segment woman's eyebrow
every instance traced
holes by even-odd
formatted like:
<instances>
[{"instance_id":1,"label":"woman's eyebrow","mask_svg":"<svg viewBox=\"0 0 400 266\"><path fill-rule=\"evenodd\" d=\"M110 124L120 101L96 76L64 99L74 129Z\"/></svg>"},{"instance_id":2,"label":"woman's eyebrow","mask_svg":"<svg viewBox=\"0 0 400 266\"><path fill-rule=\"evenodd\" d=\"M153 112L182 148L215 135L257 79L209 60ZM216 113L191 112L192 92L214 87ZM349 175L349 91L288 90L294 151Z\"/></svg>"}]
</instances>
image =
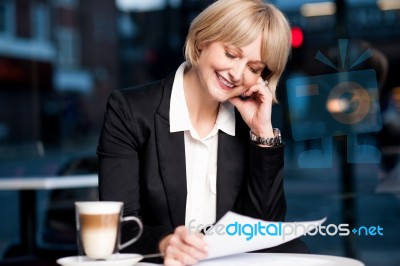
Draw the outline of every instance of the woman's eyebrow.
<instances>
[{"instance_id":1,"label":"woman's eyebrow","mask_svg":"<svg viewBox=\"0 0 400 266\"><path fill-rule=\"evenodd\" d=\"M257 64L261 66L262 67L266 67L266 64L259 60L250 60L251 63Z\"/></svg>"},{"instance_id":2,"label":"woman's eyebrow","mask_svg":"<svg viewBox=\"0 0 400 266\"><path fill-rule=\"evenodd\" d=\"M226 47L224 48L236 50L236 52L240 52L238 53L243 54L243 52L241 48L231 44L228 44L224 46Z\"/></svg>"},{"instance_id":3,"label":"woman's eyebrow","mask_svg":"<svg viewBox=\"0 0 400 266\"><path fill-rule=\"evenodd\" d=\"M241 57L243 54L243 50L241 48L231 44L227 44L223 46L227 49L232 49L237 51L240 55ZM260 64L261 67L266 67L266 65L263 61L259 60L250 60L251 63Z\"/></svg>"}]
</instances>

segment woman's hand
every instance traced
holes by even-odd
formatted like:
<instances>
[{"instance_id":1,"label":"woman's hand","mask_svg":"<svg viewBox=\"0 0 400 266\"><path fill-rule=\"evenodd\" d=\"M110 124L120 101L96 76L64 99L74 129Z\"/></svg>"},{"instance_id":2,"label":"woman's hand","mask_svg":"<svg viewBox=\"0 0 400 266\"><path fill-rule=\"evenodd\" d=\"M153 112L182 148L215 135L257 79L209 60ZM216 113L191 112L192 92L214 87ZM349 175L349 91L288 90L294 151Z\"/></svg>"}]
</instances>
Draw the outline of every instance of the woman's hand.
<instances>
[{"instance_id":1,"label":"woman's hand","mask_svg":"<svg viewBox=\"0 0 400 266\"><path fill-rule=\"evenodd\" d=\"M247 91L242 94L242 96L248 98L244 100L239 97L230 98L230 102L237 108L241 115L243 119L250 128L252 132L258 136L266 138L270 137L274 137L271 121L271 115L272 103L273 99L272 94L266 83L260 78L258 83L249 88Z\"/></svg>"},{"instance_id":2,"label":"woman's hand","mask_svg":"<svg viewBox=\"0 0 400 266\"><path fill-rule=\"evenodd\" d=\"M197 263L199 259L203 259L207 257L207 246L204 240L204 235L197 233L192 233L184 226L180 226L175 229L174 233L166 236L161 240L159 246L160 252L164 254L164 265L173 266L177 266L192 265Z\"/></svg>"}]
</instances>

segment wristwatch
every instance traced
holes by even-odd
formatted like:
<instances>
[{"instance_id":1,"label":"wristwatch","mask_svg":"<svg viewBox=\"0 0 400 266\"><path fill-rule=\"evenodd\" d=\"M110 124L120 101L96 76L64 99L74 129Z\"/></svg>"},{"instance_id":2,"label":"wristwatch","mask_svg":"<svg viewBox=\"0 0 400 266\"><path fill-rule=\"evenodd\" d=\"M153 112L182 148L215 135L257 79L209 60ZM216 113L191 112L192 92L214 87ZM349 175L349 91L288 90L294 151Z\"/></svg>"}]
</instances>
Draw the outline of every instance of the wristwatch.
<instances>
[{"instance_id":1,"label":"wristwatch","mask_svg":"<svg viewBox=\"0 0 400 266\"><path fill-rule=\"evenodd\" d=\"M273 146L277 146L282 145L285 143L282 141L280 129L276 128L273 128L274 137L270 138L265 138L255 135L250 129L250 138L252 142L258 145L260 144L262 145Z\"/></svg>"}]
</instances>

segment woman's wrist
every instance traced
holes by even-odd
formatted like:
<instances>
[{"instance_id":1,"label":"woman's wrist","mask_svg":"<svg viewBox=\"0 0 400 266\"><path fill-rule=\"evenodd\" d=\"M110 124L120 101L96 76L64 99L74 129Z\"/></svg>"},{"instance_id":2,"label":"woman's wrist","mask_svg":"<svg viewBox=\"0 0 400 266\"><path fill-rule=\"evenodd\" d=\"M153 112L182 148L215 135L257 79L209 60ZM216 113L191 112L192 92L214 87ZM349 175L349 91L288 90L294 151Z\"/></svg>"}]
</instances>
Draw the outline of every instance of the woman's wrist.
<instances>
[{"instance_id":1,"label":"woman's wrist","mask_svg":"<svg viewBox=\"0 0 400 266\"><path fill-rule=\"evenodd\" d=\"M274 133L272 125L270 125L264 128L259 129L255 128L254 129L252 128L250 129L253 134L259 137L264 138L272 138L274 137Z\"/></svg>"},{"instance_id":2,"label":"woman's wrist","mask_svg":"<svg viewBox=\"0 0 400 266\"><path fill-rule=\"evenodd\" d=\"M281 137L281 133L279 129L278 128L274 128L273 131L273 137L260 137L250 130L250 140L255 144L261 147L267 147L278 146L284 144Z\"/></svg>"}]
</instances>

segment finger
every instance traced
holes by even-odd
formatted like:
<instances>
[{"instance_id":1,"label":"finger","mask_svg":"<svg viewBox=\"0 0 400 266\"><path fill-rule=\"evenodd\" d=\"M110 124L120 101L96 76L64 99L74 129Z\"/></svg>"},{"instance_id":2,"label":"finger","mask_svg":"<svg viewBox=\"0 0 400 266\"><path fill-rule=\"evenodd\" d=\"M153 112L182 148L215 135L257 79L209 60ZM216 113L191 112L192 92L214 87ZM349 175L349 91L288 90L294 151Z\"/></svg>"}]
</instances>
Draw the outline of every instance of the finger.
<instances>
[{"instance_id":1,"label":"finger","mask_svg":"<svg viewBox=\"0 0 400 266\"><path fill-rule=\"evenodd\" d=\"M261 79L259 79L259 82L250 88L249 89L246 93L246 94L250 94L251 93L254 97L255 98L261 101L261 102L272 101L272 94L268 86L268 81L265 81Z\"/></svg>"},{"instance_id":2,"label":"finger","mask_svg":"<svg viewBox=\"0 0 400 266\"><path fill-rule=\"evenodd\" d=\"M265 80L260 77L258 80L258 83L262 84L264 86L268 86L268 82L269 84L268 80Z\"/></svg>"},{"instance_id":3,"label":"finger","mask_svg":"<svg viewBox=\"0 0 400 266\"><path fill-rule=\"evenodd\" d=\"M207 256L207 251L199 249L195 247L188 245L187 245L184 244L179 247L182 252L188 255L193 258L198 259L205 259Z\"/></svg>"},{"instance_id":4,"label":"finger","mask_svg":"<svg viewBox=\"0 0 400 266\"><path fill-rule=\"evenodd\" d=\"M269 92L268 81L266 80L260 79L258 83L259 86L257 87L261 88L261 89Z\"/></svg>"},{"instance_id":5,"label":"finger","mask_svg":"<svg viewBox=\"0 0 400 266\"><path fill-rule=\"evenodd\" d=\"M265 81L261 78L259 78L257 83L256 83L249 88L245 91L238 97L247 98L253 98L259 93L269 91L268 86L267 88L268 81Z\"/></svg>"},{"instance_id":6,"label":"finger","mask_svg":"<svg viewBox=\"0 0 400 266\"><path fill-rule=\"evenodd\" d=\"M239 111L241 107L244 103L245 102L238 97L234 97L232 98L230 98L229 101L232 105L234 105Z\"/></svg>"},{"instance_id":7,"label":"finger","mask_svg":"<svg viewBox=\"0 0 400 266\"><path fill-rule=\"evenodd\" d=\"M206 251L207 249L207 245L203 238L205 237L203 235L199 233L191 234L189 233L187 228L185 227L181 227L183 228L177 228L176 232L181 238L184 243L188 245L196 248L200 250Z\"/></svg>"},{"instance_id":8,"label":"finger","mask_svg":"<svg viewBox=\"0 0 400 266\"><path fill-rule=\"evenodd\" d=\"M262 93L267 90L266 89L265 85L262 83L256 83L247 90L246 91L242 93L242 95L247 97L251 96L255 96L257 94Z\"/></svg>"},{"instance_id":9,"label":"finger","mask_svg":"<svg viewBox=\"0 0 400 266\"><path fill-rule=\"evenodd\" d=\"M199 260L195 258L179 249L179 247L176 247L171 245L167 247L167 253L168 255L164 257L164 261L167 260L172 260L177 261L183 264L184 265L189 265L196 264L198 261Z\"/></svg>"},{"instance_id":10,"label":"finger","mask_svg":"<svg viewBox=\"0 0 400 266\"><path fill-rule=\"evenodd\" d=\"M198 249L200 248L192 245L199 245L201 248L201 244L205 244L205 241L203 239L204 236L200 234L190 234L186 227L182 226L177 228L173 234L167 239L167 243L164 253L165 251L164 259L165 265L188 265L197 264L198 260L207 256L207 254L204 250Z\"/></svg>"},{"instance_id":11,"label":"finger","mask_svg":"<svg viewBox=\"0 0 400 266\"><path fill-rule=\"evenodd\" d=\"M174 235L170 240L171 245L175 247L184 253L187 254L192 257L198 259L202 259L207 257L206 244L200 235L195 234L197 235L185 236Z\"/></svg>"},{"instance_id":12,"label":"finger","mask_svg":"<svg viewBox=\"0 0 400 266\"><path fill-rule=\"evenodd\" d=\"M179 261L174 259L175 258L165 258L164 261L164 265L167 266L184 266L184 264L183 263Z\"/></svg>"},{"instance_id":13,"label":"finger","mask_svg":"<svg viewBox=\"0 0 400 266\"><path fill-rule=\"evenodd\" d=\"M264 88L265 86L266 90L268 93L269 94L272 96L273 93L270 86L269 87L269 83L268 80L265 80L261 79L260 83Z\"/></svg>"},{"instance_id":14,"label":"finger","mask_svg":"<svg viewBox=\"0 0 400 266\"><path fill-rule=\"evenodd\" d=\"M206 247L203 247L207 245L200 234L190 235L190 238L187 234L181 235L180 234L179 229L169 240L169 245L172 246L186 254L196 259L200 259L208 257L207 256Z\"/></svg>"}]
</instances>

